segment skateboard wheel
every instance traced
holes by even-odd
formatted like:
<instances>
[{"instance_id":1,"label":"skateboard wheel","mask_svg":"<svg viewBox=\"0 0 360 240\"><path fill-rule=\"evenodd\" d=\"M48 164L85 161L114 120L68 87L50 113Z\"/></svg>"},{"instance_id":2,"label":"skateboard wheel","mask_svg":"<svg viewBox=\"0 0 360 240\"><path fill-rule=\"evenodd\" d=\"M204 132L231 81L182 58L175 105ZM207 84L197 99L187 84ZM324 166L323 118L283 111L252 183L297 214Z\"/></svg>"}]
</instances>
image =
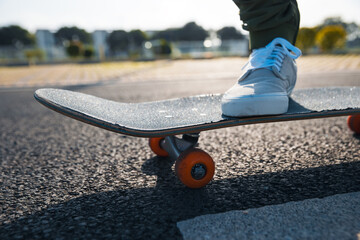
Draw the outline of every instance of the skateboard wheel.
<instances>
[{"instance_id":1,"label":"skateboard wheel","mask_svg":"<svg viewBox=\"0 0 360 240\"><path fill-rule=\"evenodd\" d=\"M360 134L360 114L358 115L350 115L347 120L348 127L354 132L357 134Z\"/></svg>"},{"instance_id":2,"label":"skateboard wheel","mask_svg":"<svg viewBox=\"0 0 360 240\"><path fill-rule=\"evenodd\" d=\"M167 157L168 155L168 153L161 147L160 142L165 139L162 137L163 138L159 137L161 138L150 138L149 141L149 145L152 151L159 156L163 157Z\"/></svg>"},{"instance_id":3,"label":"skateboard wheel","mask_svg":"<svg viewBox=\"0 0 360 240\"><path fill-rule=\"evenodd\" d=\"M215 170L215 165L213 160L210 155L203 151L199 149L190 149L180 154L180 155L175 164L175 170L176 174L180 180L183 184L190 188L199 188L203 187L208 184L213 177Z\"/></svg>"}]
</instances>

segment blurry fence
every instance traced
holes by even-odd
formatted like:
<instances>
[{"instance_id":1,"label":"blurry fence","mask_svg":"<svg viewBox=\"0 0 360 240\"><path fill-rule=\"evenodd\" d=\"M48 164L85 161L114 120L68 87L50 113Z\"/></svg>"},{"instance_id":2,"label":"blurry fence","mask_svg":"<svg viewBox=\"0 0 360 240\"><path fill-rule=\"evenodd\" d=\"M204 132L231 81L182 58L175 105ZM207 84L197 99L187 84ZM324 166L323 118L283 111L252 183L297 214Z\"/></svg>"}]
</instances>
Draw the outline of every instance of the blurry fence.
<instances>
[{"instance_id":1,"label":"blurry fence","mask_svg":"<svg viewBox=\"0 0 360 240\"><path fill-rule=\"evenodd\" d=\"M172 45L174 54L172 55L175 57L185 57L196 58L211 57L234 56L248 56L249 52L248 48L249 44L247 39L242 40L227 40L221 41L217 44L213 44L210 42L204 41L186 41L174 42Z\"/></svg>"},{"instance_id":2,"label":"blurry fence","mask_svg":"<svg viewBox=\"0 0 360 240\"><path fill-rule=\"evenodd\" d=\"M43 49L26 47L20 48L10 46L8 47L0 47L0 64L15 64L19 63L20 64L29 63L50 62L48 63L54 62L63 61L67 59L64 47L54 47Z\"/></svg>"}]
</instances>

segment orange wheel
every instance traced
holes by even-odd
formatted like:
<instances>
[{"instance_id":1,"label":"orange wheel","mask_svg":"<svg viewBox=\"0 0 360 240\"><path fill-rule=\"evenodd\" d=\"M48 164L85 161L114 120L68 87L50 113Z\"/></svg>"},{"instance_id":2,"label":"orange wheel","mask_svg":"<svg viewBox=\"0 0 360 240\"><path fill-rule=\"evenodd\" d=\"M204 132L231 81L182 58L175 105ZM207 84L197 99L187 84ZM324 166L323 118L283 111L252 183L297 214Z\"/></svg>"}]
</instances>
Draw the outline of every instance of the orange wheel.
<instances>
[{"instance_id":1,"label":"orange wheel","mask_svg":"<svg viewBox=\"0 0 360 240\"><path fill-rule=\"evenodd\" d=\"M347 120L348 127L357 134L360 134L360 115L350 115Z\"/></svg>"},{"instance_id":2,"label":"orange wheel","mask_svg":"<svg viewBox=\"0 0 360 240\"><path fill-rule=\"evenodd\" d=\"M215 165L210 155L203 151L199 149L191 149L182 153L177 160L175 166L175 171L178 177L183 184L190 188L199 188L203 187L210 182L213 177L215 170Z\"/></svg>"},{"instance_id":3,"label":"orange wheel","mask_svg":"<svg viewBox=\"0 0 360 240\"><path fill-rule=\"evenodd\" d=\"M149 145L152 151L159 156L163 157L167 157L168 155L168 154L162 147L161 149L160 142L165 138L150 138L149 141Z\"/></svg>"}]
</instances>

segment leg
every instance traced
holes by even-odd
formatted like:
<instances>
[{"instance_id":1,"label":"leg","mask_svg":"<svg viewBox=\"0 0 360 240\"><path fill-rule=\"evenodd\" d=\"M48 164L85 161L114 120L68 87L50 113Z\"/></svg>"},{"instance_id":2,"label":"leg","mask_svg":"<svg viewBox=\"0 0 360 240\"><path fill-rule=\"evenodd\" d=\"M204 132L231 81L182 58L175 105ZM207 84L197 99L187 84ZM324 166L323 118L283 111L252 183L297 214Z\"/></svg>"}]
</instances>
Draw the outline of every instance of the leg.
<instances>
[{"instance_id":1,"label":"leg","mask_svg":"<svg viewBox=\"0 0 360 240\"><path fill-rule=\"evenodd\" d=\"M274 39L280 37L285 39L294 45L299 28L300 16L296 0L233 0L240 10L240 17L243 22L243 29L249 31L250 37L250 45L251 49L255 49L264 47Z\"/></svg>"}]
</instances>

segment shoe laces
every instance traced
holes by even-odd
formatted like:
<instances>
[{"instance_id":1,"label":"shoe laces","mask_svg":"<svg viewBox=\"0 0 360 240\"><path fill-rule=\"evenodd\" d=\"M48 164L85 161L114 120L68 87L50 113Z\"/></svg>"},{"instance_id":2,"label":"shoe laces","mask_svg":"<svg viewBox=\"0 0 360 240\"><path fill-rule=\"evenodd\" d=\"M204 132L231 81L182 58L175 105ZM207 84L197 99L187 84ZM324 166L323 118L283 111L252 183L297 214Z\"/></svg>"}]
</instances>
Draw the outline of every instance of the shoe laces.
<instances>
[{"instance_id":1,"label":"shoe laces","mask_svg":"<svg viewBox=\"0 0 360 240\"><path fill-rule=\"evenodd\" d=\"M301 50L294 46L286 40L282 38L276 38L271 42L266 47L254 50L251 54L249 60L242 69L247 71L249 70L263 68L267 68L271 70L274 66L280 73L280 69L282 65L283 59L287 56L294 60L301 56Z\"/></svg>"}]
</instances>

